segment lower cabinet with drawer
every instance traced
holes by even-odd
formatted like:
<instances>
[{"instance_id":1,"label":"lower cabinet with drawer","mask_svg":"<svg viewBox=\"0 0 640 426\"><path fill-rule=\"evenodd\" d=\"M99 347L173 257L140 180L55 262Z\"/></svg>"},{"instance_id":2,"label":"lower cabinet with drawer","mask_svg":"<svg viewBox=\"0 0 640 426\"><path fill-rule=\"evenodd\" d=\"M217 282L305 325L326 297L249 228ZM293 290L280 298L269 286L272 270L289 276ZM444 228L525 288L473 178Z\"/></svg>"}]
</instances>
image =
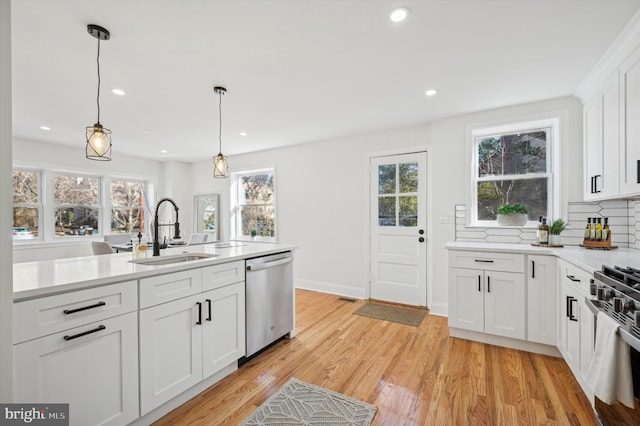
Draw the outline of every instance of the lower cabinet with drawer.
<instances>
[{"instance_id":1,"label":"lower cabinet with drawer","mask_svg":"<svg viewBox=\"0 0 640 426\"><path fill-rule=\"evenodd\" d=\"M14 400L22 402L69 403L69 420L71 425L122 425L130 423L139 417L138 390L138 331L137 308L137 282L133 281L15 303L17 333L14 348Z\"/></svg>"},{"instance_id":2,"label":"lower cabinet with drawer","mask_svg":"<svg viewBox=\"0 0 640 426\"><path fill-rule=\"evenodd\" d=\"M479 332L519 339L525 339L525 299L524 254L486 253L449 251L449 326Z\"/></svg>"},{"instance_id":3,"label":"lower cabinet with drawer","mask_svg":"<svg viewBox=\"0 0 640 426\"><path fill-rule=\"evenodd\" d=\"M245 355L245 303L244 262L240 261L191 271L192 277L196 272L202 274L203 286L207 291L163 303L154 304L152 300L141 300L141 306L154 305L140 310L140 400L141 416L146 414L207 378ZM174 282L174 278L183 278L168 273L163 279L167 282ZM157 276L152 284L155 288L163 278ZM145 283L141 282L141 298L147 293L143 287Z\"/></svg>"}]
</instances>

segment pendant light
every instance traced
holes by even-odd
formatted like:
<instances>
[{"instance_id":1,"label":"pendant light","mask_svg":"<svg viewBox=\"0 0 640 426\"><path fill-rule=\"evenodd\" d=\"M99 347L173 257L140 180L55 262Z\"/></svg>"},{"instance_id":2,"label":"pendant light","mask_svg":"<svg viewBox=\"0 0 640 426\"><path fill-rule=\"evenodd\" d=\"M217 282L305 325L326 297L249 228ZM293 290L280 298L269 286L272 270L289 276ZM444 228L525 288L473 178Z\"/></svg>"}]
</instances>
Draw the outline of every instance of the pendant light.
<instances>
[{"instance_id":1,"label":"pendant light","mask_svg":"<svg viewBox=\"0 0 640 426\"><path fill-rule=\"evenodd\" d=\"M225 87L215 86L213 92L219 95L219 119L220 123L219 134L219 152L217 156L213 157L213 167L214 165L213 176L215 178L228 178L228 167L227 158L222 154L221 147L222 141L221 137L222 129L222 123L221 100L223 95L227 93Z\"/></svg>"},{"instance_id":2,"label":"pendant light","mask_svg":"<svg viewBox=\"0 0 640 426\"><path fill-rule=\"evenodd\" d=\"M110 32L104 28L97 25L90 24L86 27L89 34L98 40L97 59L98 91L97 89L97 122L92 126L86 128L86 158L91 160L104 161L111 161L111 130L104 128L100 123L100 82L100 44L101 40L110 40Z\"/></svg>"}]
</instances>

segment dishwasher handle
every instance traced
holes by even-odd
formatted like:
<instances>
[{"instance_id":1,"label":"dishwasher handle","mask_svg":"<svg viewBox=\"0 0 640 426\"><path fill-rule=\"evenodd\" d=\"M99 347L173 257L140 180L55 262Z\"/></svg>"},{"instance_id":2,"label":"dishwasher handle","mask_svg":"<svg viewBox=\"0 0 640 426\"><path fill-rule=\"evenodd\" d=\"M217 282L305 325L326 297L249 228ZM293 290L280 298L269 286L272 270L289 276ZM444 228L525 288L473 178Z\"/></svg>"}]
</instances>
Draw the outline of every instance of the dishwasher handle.
<instances>
[{"instance_id":1,"label":"dishwasher handle","mask_svg":"<svg viewBox=\"0 0 640 426\"><path fill-rule=\"evenodd\" d=\"M293 262L293 257L286 257L286 258L260 264L254 264L256 265L249 264L245 267L247 271L256 271L270 268L289 263Z\"/></svg>"}]
</instances>

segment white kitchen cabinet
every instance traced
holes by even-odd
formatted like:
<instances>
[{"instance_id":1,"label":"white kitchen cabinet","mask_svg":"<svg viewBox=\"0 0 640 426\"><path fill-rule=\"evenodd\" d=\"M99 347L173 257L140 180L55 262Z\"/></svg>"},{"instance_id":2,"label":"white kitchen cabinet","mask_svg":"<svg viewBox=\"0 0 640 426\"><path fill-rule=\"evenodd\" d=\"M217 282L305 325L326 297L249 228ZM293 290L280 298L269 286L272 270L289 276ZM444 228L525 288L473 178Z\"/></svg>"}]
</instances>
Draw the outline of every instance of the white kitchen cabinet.
<instances>
[{"instance_id":1,"label":"white kitchen cabinet","mask_svg":"<svg viewBox=\"0 0 640 426\"><path fill-rule=\"evenodd\" d=\"M474 331L519 339L525 339L525 300L524 255L518 254L454 251L449 251L449 326ZM501 268L509 269L509 271L493 270ZM467 268L457 267L458 265L471 266Z\"/></svg>"},{"instance_id":2,"label":"white kitchen cabinet","mask_svg":"<svg viewBox=\"0 0 640 426\"><path fill-rule=\"evenodd\" d=\"M637 119L640 115L640 47L637 47L624 61L619 68L620 78L620 110L621 114L620 125L620 195L635 195L640 194L640 120Z\"/></svg>"},{"instance_id":3,"label":"white kitchen cabinet","mask_svg":"<svg viewBox=\"0 0 640 426\"><path fill-rule=\"evenodd\" d=\"M599 88L591 99L584 106L583 112L584 186L584 200L595 200L611 198L619 195L620 191L619 160L619 137L620 125L619 84L618 71L616 70Z\"/></svg>"},{"instance_id":4,"label":"white kitchen cabinet","mask_svg":"<svg viewBox=\"0 0 640 426\"><path fill-rule=\"evenodd\" d=\"M555 256L527 255L527 340L534 342L555 346L557 341L557 304L558 292L556 260Z\"/></svg>"},{"instance_id":5,"label":"white kitchen cabinet","mask_svg":"<svg viewBox=\"0 0 640 426\"><path fill-rule=\"evenodd\" d=\"M197 270L203 277L199 279L205 288L218 287L212 290L181 298L140 310L140 400L141 414L144 415L237 360L245 355L245 301L244 272L238 273L234 262L190 271L192 278ZM243 280L232 284L227 283L235 280Z\"/></svg>"},{"instance_id":6,"label":"white kitchen cabinet","mask_svg":"<svg viewBox=\"0 0 640 426\"><path fill-rule=\"evenodd\" d=\"M592 392L585 381L586 374L594 352L594 316L585 304L585 297L588 297L590 288L591 274L563 260L558 260L558 269L560 283L559 296L559 323L558 348L586 394L591 396Z\"/></svg>"},{"instance_id":7,"label":"white kitchen cabinet","mask_svg":"<svg viewBox=\"0 0 640 426\"><path fill-rule=\"evenodd\" d=\"M61 402L70 404L70 424L79 426L98 425L125 425L138 418L138 341L137 312L125 314L91 323L14 345L14 400L21 402Z\"/></svg>"},{"instance_id":8,"label":"white kitchen cabinet","mask_svg":"<svg viewBox=\"0 0 640 426\"><path fill-rule=\"evenodd\" d=\"M203 308L207 312L203 312L203 378L208 377L245 355L245 291L244 281L201 294L205 303Z\"/></svg>"}]
</instances>

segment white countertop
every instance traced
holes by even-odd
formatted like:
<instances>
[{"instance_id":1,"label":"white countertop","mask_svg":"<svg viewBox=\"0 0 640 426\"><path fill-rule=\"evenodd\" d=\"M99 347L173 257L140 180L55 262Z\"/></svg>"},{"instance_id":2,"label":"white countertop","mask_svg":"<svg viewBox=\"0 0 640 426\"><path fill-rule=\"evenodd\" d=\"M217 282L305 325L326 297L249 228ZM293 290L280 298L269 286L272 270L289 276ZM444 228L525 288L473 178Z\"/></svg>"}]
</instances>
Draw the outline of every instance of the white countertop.
<instances>
[{"instance_id":1,"label":"white countertop","mask_svg":"<svg viewBox=\"0 0 640 426\"><path fill-rule=\"evenodd\" d=\"M600 270L602 265L615 266L625 266L640 267L640 250L625 248L621 248L610 250L600 250L588 249L577 246L567 246L560 248L547 248L537 247L526 244L490 243L462 242L449 242L445 247L450 250L462 250L502 252L547 255L552 255L569 262L591 273L596 270Z\"/></svg>"},{"instance_id":2,"label":"white countertop","mask_svg":"<svg viewBox=\"0 0 640 426\"><path fill-rule=\"evenodd\" d=\"M133 253L123 253L107 255L98 255L20 263L13 264L13 279L14 301L18 301L60 293L131 280L135 280L145 277L213 265L286 251L293 251L297 247L290 245L263 243L242 242L240 246L223 248L210 244L176 247L161 250L161 256L166 256L184 253L204 253L218 255L215 257L173 264L155 266L131 263Z\"/></svg>"}]
</instances>

